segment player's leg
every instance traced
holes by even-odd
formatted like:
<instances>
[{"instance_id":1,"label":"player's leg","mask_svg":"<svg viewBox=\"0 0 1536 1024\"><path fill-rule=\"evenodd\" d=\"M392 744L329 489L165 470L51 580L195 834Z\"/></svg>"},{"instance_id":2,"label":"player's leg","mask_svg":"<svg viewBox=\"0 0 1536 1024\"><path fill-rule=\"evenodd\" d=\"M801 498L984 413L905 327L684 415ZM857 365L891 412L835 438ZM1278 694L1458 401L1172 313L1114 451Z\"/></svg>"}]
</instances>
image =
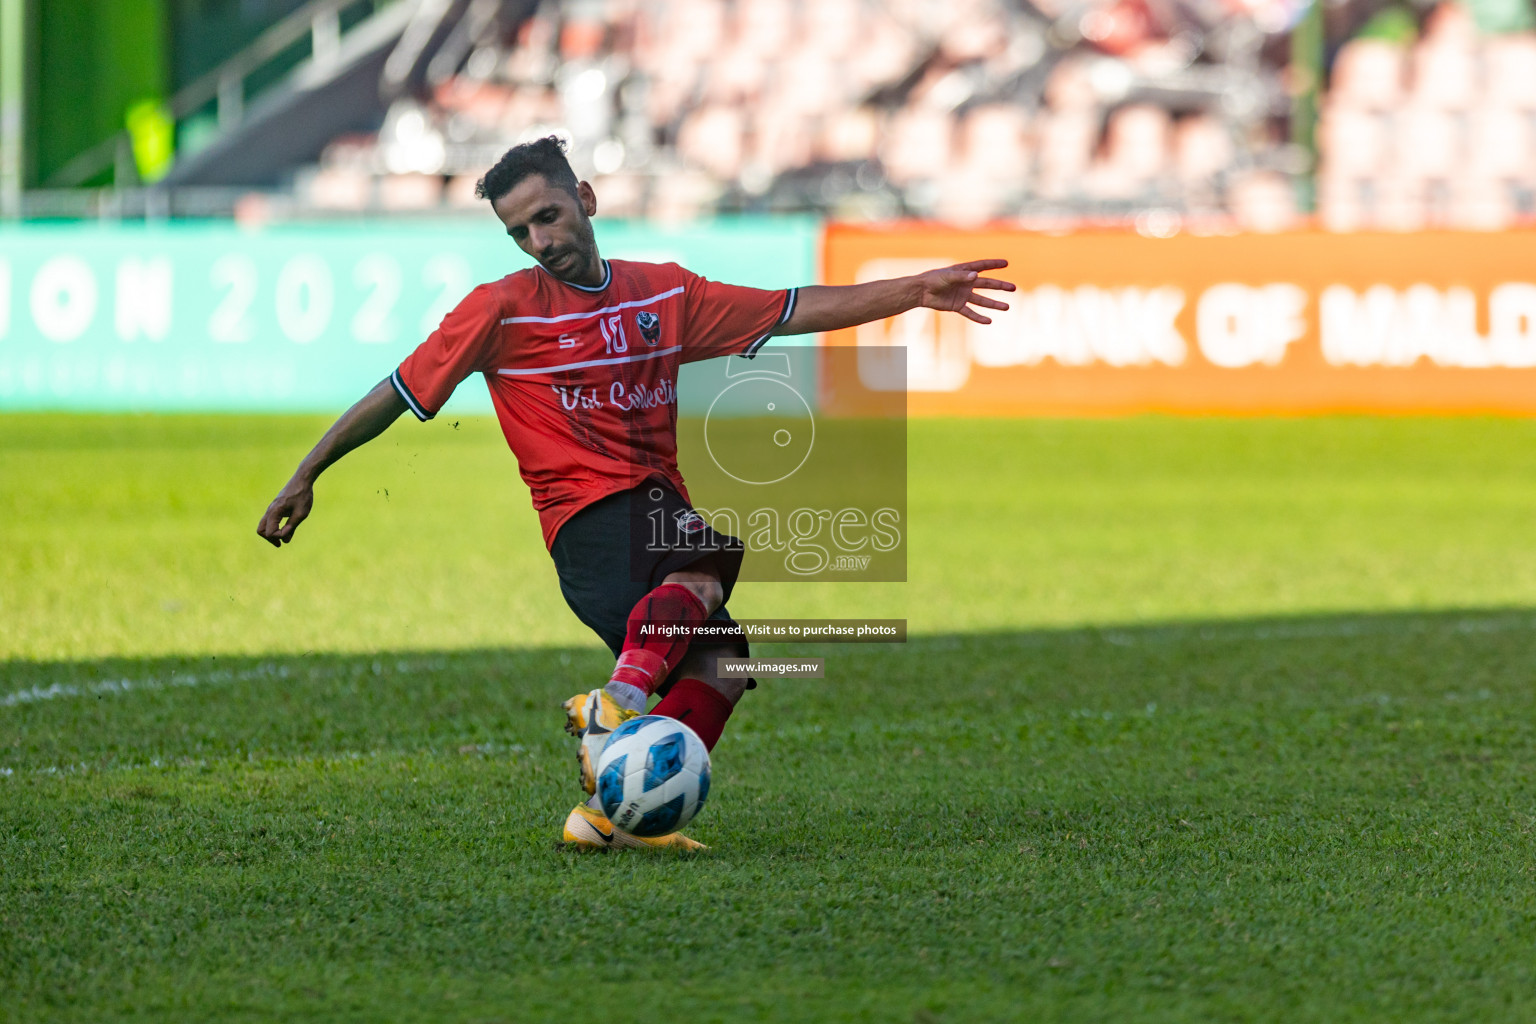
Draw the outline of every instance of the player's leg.
<instances>
[{"instance_id":1,"label":"player's leg","mask_svg":"<svg viewBox=\"0 0 1536 1024\"><path fill-rule=\"evenodd\" d=\"M666 523L679 523L684 516L698 517L675 492L649 486L602 500L578 513L561 528L551 549L566 601L579 618L596 632L619 658L627 649L648 650L662 660L648 664L656 681L642 677L640 689L647 695L674 671L687 649L687 630L671 630L672 639L655 652L649 643L631 643L630 620L678 623L702 622L722 604L739 567L740 555L723 567L700 554L700 548L723 541L700 521L688 531L687 543L648 544L645 533L658 509ZM594 793L596 760L611 731L637 712L616 702L604 686L566 701L567 729L579 738L578 757L584 790ZM564 839L585 850L632 846L700 849L704 847L679 833L647 840L615 831L593 799L573 809L566 820ZM634 630L636 641L666 638Z\"/></svg>"},{"instance_id":2,"label":"player's leg","mask_svg":"<svg viewBox=\"0 0 1536 1024\"><path fill-rule=\"evenodd\" d=\"M664 697L650 713L672 717L690 726L710 750L715 746L736 703L753 683L750 679L722 677L717 670L719 657L748 657L749 649L744 640L730 644L711 643L692 646L670 675ZM579 849L592 850L627 847L697 851L709 848L679 832L656 838L633 837L614 828L594 795L571 810L562 833L565 842ZM571 699L582 706L581 720L591 722L590 728L579 733L584 787L588 776L595 776L596 762L608 732L637 712L613 707L604 689ZM606 729L598 724L612 715L614 724Z\"/></svg>"},{"instance_id":3,"label":"player's leg","mask_svg":"<svg viewBox=\"0 0 1536 1024\"><path fill-rule=\"evenodd\" d=\"M734 708L751 684L748 678L721 676L717 668L720 658L742 658L750 656L745 640L726 644L696 644L682 660L676 672L676 679L651 713L683 721L699 735L706 747L712 749L718 741Z\"/></svg>"},{"instance_id":4,"label":"player's leg","mask_svg":"<svg viewBox=\"0 0 1536 1024\"><path fill-rule=\"evenodd\" d=\"M720 676L717 663L720 657L747 657L749 649L744 639L723 644L718 642L686 645L686 653L656 670L655 676L664 679L665 696L651 713L675 718L691 727L709 749L714 747L736 702L753 683L747 679ZM584 850L630 846L704 851L707 847L679 833L655 838L632 837L613 828L594 796L571 811L564 829L564 841ZM574 730L581 740L580 757L584 788L591 777L595 783L596 762L609 731L638 712L614 705L606 687L567 701L569 721L586 727ZM717 605L713 590L721 585L710 570L691 569L667 575L664 585L690 587L704 606ZM712 618L721 620L721 626L734 627L721 607L712 609ZM643 598L636 607L641 610L647 603Z\"/></svg>"},{"instance_id":5,"label":"player's leg","mask_svg":"<svg viewBox=\"0 0 1536 1024\"><path fill-rule=\"evenodd\" d=\"M717 556L708 554L682 569L666 574L662 583L636 603L627 620L625 639L610 680L603 689L622 707L637 712L643 711L649 698L678 667L689 649L692 631L703 624L724 601L725 592Z\"/></svg>"},{"instance_id":6,"label":"player's leg","mask_svg":"<svg viewBox=\"0 0 1536 1024\"><path fill-rule=\"evenodd\" d=\"M725 593L715 559L707 557L666 575L661 584L635 601L625 624L615 666L609 681L601 688L569 698L563 705L567 717L566 730L581 741L577 754L583 791L594 794L596 761L609 734L630 717L643 712L651 696L675 672L688 651L692 630L706 621L719 606ZM611 624L603 632L611 635L616 632Z\"/></svg>"}]
</instances>

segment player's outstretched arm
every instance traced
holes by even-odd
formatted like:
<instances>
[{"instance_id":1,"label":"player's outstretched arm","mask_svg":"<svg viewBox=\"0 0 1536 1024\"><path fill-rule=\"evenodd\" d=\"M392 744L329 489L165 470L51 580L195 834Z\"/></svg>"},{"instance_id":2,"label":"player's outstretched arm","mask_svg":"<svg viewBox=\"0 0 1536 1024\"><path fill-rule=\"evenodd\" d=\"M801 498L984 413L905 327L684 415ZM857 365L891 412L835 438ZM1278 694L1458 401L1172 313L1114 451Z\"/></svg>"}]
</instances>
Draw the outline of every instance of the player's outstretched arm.
<instances>
[{"instance_id":1,"label":"player's outstretched arm","mask_svg":"<svg viewBox=\"0 0 1536 1024\"><path fill-rule=\"evenodd\" d=\"M978 323L990 324L990 318L971 307L1006 310L1008 304L979 292L983 290L1012 292L1016 285L1003 280L982 276L986 272L1007 267L1006 259L986 259L959 264L908 277L844 286L809 286L800 288L791 318L772 332L777 335L791 335L836 330L890 317L918 307L957 312Z\"/></svg>"},{"instance_id":2,"label":"player's outstretched arm","mask_svg":"<svg viewBox=\"0 0 1536 1024\"><path fill-rule=\"evenodd\" d=\"M272 502L259 522L257 533L275 547L291 540L298 526L309 514L313 507L313 483L325 469L349 452L379 435L408 408L387 377L338 419L301 463L292 477Z\"/></svg>"}]
</instances>

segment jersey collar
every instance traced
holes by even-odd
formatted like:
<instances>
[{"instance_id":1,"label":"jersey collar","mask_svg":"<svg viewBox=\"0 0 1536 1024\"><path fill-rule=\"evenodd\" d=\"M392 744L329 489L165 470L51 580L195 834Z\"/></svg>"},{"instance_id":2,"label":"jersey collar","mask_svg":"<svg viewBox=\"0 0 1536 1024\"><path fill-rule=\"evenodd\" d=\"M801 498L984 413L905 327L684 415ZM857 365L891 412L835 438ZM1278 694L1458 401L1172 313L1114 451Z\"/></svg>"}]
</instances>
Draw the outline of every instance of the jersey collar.
<instances>
[{"instance_id":1,"label":"jersey collar","mask_svg":"<svg viewBox=\"0 0 1536 1024\"><path fill-rule=\"evenodd\" d=\"M546 270L541 264L535 263L538 268L559 283L577 290L589 293L600 293L608 288L612 280L612 270L608 260L603 259L604 275L602 282L596 286L584 286L560 279Z\"/></svg>"}]
</instances>

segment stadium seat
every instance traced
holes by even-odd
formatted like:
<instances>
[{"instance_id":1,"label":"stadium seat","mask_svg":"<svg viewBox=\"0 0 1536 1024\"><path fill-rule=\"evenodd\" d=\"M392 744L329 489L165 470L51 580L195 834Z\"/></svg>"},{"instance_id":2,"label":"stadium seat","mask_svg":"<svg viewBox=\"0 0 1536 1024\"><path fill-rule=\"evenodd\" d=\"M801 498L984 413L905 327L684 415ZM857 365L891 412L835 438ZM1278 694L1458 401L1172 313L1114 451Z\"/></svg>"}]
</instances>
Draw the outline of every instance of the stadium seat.
<instances>
[{"instance_id":1,"label":"stadium seat","mask_svg":"<svg viewBox=\"0 0 1536 1024\"><path fill-rule=\"evenodd\" d=\"M1527 112L1510 107L1490 106L1468 115L1468 151L1467 170L1475 177L1483 179L1514 179L1528 175L1532 168L1533 147L1531 118Z\"/></svg>"},{"instance_id":2,"label":"stadium seat","mask_svg":"<svg viewBox=\"0 0 1536 1024\"><path fill-rule=\"evenodd\" d=\"M1292 229L1298 224L1295 190L1288 178L1275 172L1251 172L1240 176L1233 182L1229 190L1229 205L1237 225L1244 230L1262 233L1273 233Z\"/></svg>"},{"instance_id":3,"label":"stadium seat","mask_svg":"<svg viewBox=\"0 0 1536 1024\"><path fill-rule=\"evenodd\" d=\"M775 102L764 105L757 110L752 121L752 138L749 151L751 158L758 169L774 176L784 171L810 163L814 149L815 136L811 121L802 112Z\"/></svg>"},{"instance_id":4,"label":"stadium seat","mask_svg":"<svg viewBox=\"0 0 1536 1024\"><path fill-rule=\"evenodd\" d=\"M1484 45L1484 98L1491 104L1526 110L1536 109L1536 35L1524 33L1519 35L1499 36L1489 39Z\"/></svg>"},{"instance_id":5,"label":"stadium seat","mask_svg":"<svg viewBox=\"0 0 1536 1024\"><path fill-rule=\"evenodd\" d=\"M1463 139L1463 118L1438 107L1423 107L1416 104L1403 108L1393 119L1392 165L1396 172L1428 178L1447 178L1464 162L1466 148Z\"/></svg>"},{"instance_id":6,"label":"stadium seat","mask_svg":"<svg viewBox=\"0 0 1536 1024\"><path fill-rule=\"evenodd\" d=\"M771 68L756 49L738 46L722 53L708 63L702 76L702 98L704 102L741 105L746 106L756 102L766 88Z\"/></svg>"},{"instance_id":7,"label":"stadium seat","mask_svg":"<svg viewBox=\"0 0 1536 1024\"><path fill-rule=\"evenodd\" d=\"M880 152L881 159L891 180L899 184L938 178L947 170L953 148L953 120L947 112L937 110L910 109L897 112L888 123Z\"/></svg>"},{"instance_id":8,"label":"stadium seat","mask_svg":"<svg viewBox=\"0 0 1536 1024\"><path fill-rule=\"evenodd\" d=\"M809 115L821 114L846 106L849 100L844 79L839 66L814 50L788 55L777 63L773 77L773 92L778 102L787 108Z\"/></svg>"},{"instance_id":9,"label":"stadium seat","mask_svg":"<svg viewBox=\"0 0 1536 1024\"><path fill-rule=\"evenodd\" d=\"M801 30L795 44L799 48L830 60L839 58L851 51L859 41L863 31L864 13L858 0L819 0L804 6L801 13Z\"/></svg>"},{"instance_id":10,"label":"stadium seat","mask_svg":"<svg viewBox=\"0 0 1536 1024\"><path fill-rule=\"evenodd\" d=\"M1353 232L1369 226L1369 208L1366 195L1368 183L1365 179L1335 174L1324 174L1317 180L1317 207L1319 222L1324 229L1333 232Z\"/></svg>"},{"instance_id":11,"label":"stadium seat","mask_svg":"<svg viewBox=\"0 0 1536 1024\"><path fill-rule=\"evenodd\" d=\"M1044 114L1040 119L1038 131L1038 165L1039 175L1038 192L1049 198L1058 198L1070 195L1081 187L1080 177L1088 168L1098 139L1099 129L1096 115L1081 109Z\"/></svg>"},{"instance_id":12,"label":"stadium seat","mask_svg":"<svg viewBox=\"0 0 1536 1024\"><path fill-rule=\"evenodd\" d=\"M1351 40L1340 48L1334 63L1328 97L1330 104L1359 110L1386 111L1395 108L1403 100L1407 53L1401 48L1384 40Z\"/></svg>"},{"instance_id":13,"label":"stadium seat","mask_svg":"<svg viewBox=\"0 0 1536 1024\"><path fill-rule=\"evenodd\" d=\"M964 167L1004 180L1022 181L1029 174L1028 116L1019 106L1010 104L988 104L975 107L966 113L961 123L961 138L960 151Z\"/></svg>"},{"instance_id":14,"label":"stadium seat","mask_svg":"<svg viewBox=\"0 0 1536 1024\"><path fill-rule=\"evenodd\" d=\"M1095 109L1099 97L1092 81L1092 62L1080 57L1068 57L1056 64L1047 78L1044 94L1049 108L1055 112L1077 111Z\"/></svg>"},{"instance_id":15,"label":"stadium seat","mask_svg":"<svg viewBox=\"0 0 1536 1024\"><path fill-rule=\"evenodd\" d=\"M1415 47L1411 55L1412 101L1415 106L1454 110L1468 110L1476 104L1478 91L1477 53L1474 47L1454 37L1444 42L1426 40Z\"/></svg>"},{"instance_id":16,"label":"stadium seat","mask_svg":"<svg viewBox=\"0 0 1536 1024\"><path fill-rule=\"evenodd\" d=\"M1427 208L1429 184L1425 179L1402 175L1384 175L1373 182L1373 199L1370 219L1372 226L1383 230L1405 232L1422 230L1431 224Z\"/></svg>"},{"instance_id":17,"label":"stadium seat","mask_svg":"<svg viewBox=\"0 0 1536 1024\"><path fill-rule=\"evenodd\" d=\"M976 226L1001 217L1020 188L1010 188L1006 181L973 168L959 168L938 181L937 186L933 191L934 199L930 212L936 219L962 226Z\"/></svg>"},{"instance_id":18,"label":"stadium seat","mask_svg":"<svg viewBox=\"0 0 1536 1024\"><path fill-rule=\"evenodd\" d=\"M360 169L340 167L322 167L310 177L306 185L300 185L300 195L311 205L319 210L359 212L368 208L372 203L373 180L369 174Z\"/></svg>"},{"instance_id":19,"label":"stadium seat","mask_svg":"<svg viewBox=\"0 0 1536 1024\"><path fill-rule=\"evenodd\" d=\"M745 154L745 115L739 107L713 104L698 109L686 116L678 132L677 152L684 160L722 179L731 180L739 175Z\"/></svg>"},{"instance_id":20,"label":"stadium seat","mask_svg":"<svg viewBox=\"0 0 1536 1024\"><path fill-rule=\"evenodd\" d=\"M1385 165L1389 150L1388 122L1386 116L1368 110L1339 105L1330 105L1324 112L1320 122L1318 136L1324 169L1328 174L1340 177L1369 177L1379 172Z\"/></svg>"},{"instance_id":21,"label":"stadium seat","mask_svg":"<svg viewBox=\"0 0 1536 1024\"><path fill-rule=\"evenodd\" d=\"M954 64L987 59L995 56L1007 47L1009 39L1008 27L1000 9L987 5L969 17L955 18L941 35L938 49L944 59Z\"/></svg>"},{"instance_id":22,"label":"stadium seat","mask_svg":"<svg viewBox=\"0 0 1536 1024\"><path fill-rule=\"evenodd\" d=\"M879 135L879 120L874 111L868 108L857 107L838 110L829 115L821 124L816 157L823 162L836 163L869 160L875 156Z\"/></svg>"},{"instance_id":23,"label":"stadium seat","mask_svg":"<svg viewBox=\"0 0 1536 1024\"><path fill-rule=\"evenodd\" d=\"M1139 183L1147 183L1165 173L1168 165L1172 130L1171 117L1165 109L1148 104L1133 104L1118 109L1109 118L1106 133L1106 154L1108 161L1129 178Z\"/></svg>"},{"instance_id":24,"label":"stadium seat","mask_svg":"<svg viewBox=\"0 0 1536 1024\"><path fill-rule=\"evenodd\" d=\"M910 71L918 57L918 45L912 35L888 17L876 16L866 27L847 65L852 87L860 92L867 92L897 80Z\"/></svg>"},{"instance_id":25,"label":"stadium seat","mask_svg":"<svg viewBox=\"0 0 1536 1024\"><path fill-rule=\"evenodd\" d=\"M793 12L788 0L737 0L735 12L735 37L740 44L767 55L786 54L789 50L794 19Z\"/></svg>"},{"instance_id":26,"label":"stadium seat","mask_svg":"<svg viewBox=\"0 0 1536 1024\"><path fill-rule=\"evenodd\" d=\"M438 206L443 197L444 183L442 176L418 173L385 175L378 180L378 204L380 209L392 212L429 210Z\"/></svg>"},{"instance_id":27,"label":"stadium seat","mask_svg":"<svg viewBox=\"0 0 1536 1024\"><path fill-rule=\"evenodd\" d=\"M655 176L652 180L647 212L648 216L662 222L675 222L696 219L708 213L719 198L721 188L715 179L699 172L677 171L669 174Z\"/></svg>"},{"instance_id":28,"label":"stadium seat","mask_svg":"<svg viewBox=\"0 0 1536 1024\"><path fill-rule=\"evenodd\" d=\"M475 195L475 190L479 177L472 173L455 175L445 186L443 198L447 205L456 209L478 209L485 201Z\"/></svg>"},{"instance_id":29,"label":"stadium seat","mask_svg":"<svg viewBox=\"0 0 1536 1024\"><path fill-rule=\"evenodd\" d=\"M1497 231L1511 227L1515 220L1515 211L1510 190L1506 182L1468 174L1451 181L1447 226L1465 230Z\"/></svg>"},{"instance_id":30,"label":"stadium seat","mask_svg":"<svg viewBox=\"0 0 1536 1024\"><path fill-rule=\"evenodd\" d=\"M1234 158L1234 147L1230 132L1220 120L1208 114L1199 114L1183 118L1175 125L1173 135L1173 160L1178 175L1187 185L1210 181L1230 167Z\"/></svg>"},{"instance_id":31,"label":"stadium seat","mask_svg":"<svg viewBox=\"0 0 1536 1024\"><path fill-rule=\"evenodd\" d=\"M611 174L596 176L591 183L597 198L599 214L605 217L639 217L645 212L646 179L636 174Z\"/></svg>"},{"instance_id":32,"label":"stadium seat","mask_svg":"<svg viewBox=\"0 0 1536 1024\"><path fill-rule=\"evenodd\" d=\"M1435 5L1425 19L1423 29L1423 43L1435 46L1458 47L1471 50L1479 43L1478 29L1469 7L1457 2L1442 2Z\"/></svg>"}]
</instances>

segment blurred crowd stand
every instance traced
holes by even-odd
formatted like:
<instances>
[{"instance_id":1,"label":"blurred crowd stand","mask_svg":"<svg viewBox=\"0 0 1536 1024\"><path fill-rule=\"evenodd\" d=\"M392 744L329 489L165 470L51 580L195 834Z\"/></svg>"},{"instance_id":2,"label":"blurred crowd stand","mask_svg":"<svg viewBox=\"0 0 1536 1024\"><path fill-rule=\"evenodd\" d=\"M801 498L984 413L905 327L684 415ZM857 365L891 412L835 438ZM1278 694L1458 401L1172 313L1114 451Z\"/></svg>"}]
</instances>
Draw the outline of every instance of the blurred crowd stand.
<instances>
[{"instance_id":1,"label":"blurred crowd stand","mask_svg":"<svg viewBox=\"0 0 1536 1024\"><path fill-rule=\"evenodd\" d=\"M593 181L606 214L678 220L723 211L811 211L852 218L923 217L971 225L1003 219L1125 218L1150 208L1195 218L1248 217L1283 222L1296 214L1283 177L1284 147L1272 116L1284 103L1277 76L1258 62L1211 62L1210 55L1236 38L1259 40L1262 32L1233 32L1229 22L1252 20L1246 8L1222 8L1200 25L1169 4L1160 20L1139 0L1033 6L1000 0L570 0L540 4L510 35L480 38L459 67L394 104L378 136L340 138L297 181L298 199L321 210L435 210L473 205L473 181L507 144L555 131L567 138L577 170Z\"/></svg>"},{"instance_id":2,"label":"blurred crowd stand","mask_svg":"<svg viewBox=\"0 0 1536 1024\"><path fill-rule=\"evenodd\" d=\"M603 214L677 220L725 212L809 211L849 219L927 218L964 225L1005 222L1041 227L1132 223L1145 232L1285 230L1305 223L1311 156L1288 140L1285 40L1301 9L1283 0L576 0L545 0L510 31L490 17L457 66L436 69L419 91L395 101L378 135L340 137L296 181L295 197L311 210L405 212L473 208L475 179L512 143L555 132L566 138L578 173L594 182ZM1332 65L1317 133L1316 218L1328 230L1505 227L1533 214L1536 35L1481 36L1463 8L1435 7L1412 43L1365 37L1343 44Z\"/></svg>"},{"instance_id":3,"label":"blurred crowd stand","mask_svg":"<svg viewBox=\"0 0 1536 1024\"><path fill-rule=\"evenodd\" d=\"M1346 43L1337 54L1321 125L1318 188L1320 222L1333 231L1369 228L1403 231L1431 228L1502 229L1532 215L1536 176L1532 132L1536 109L1536 35L1524 33L1480 37L1467 10L1442 4L1426 20L1422 36L1410 45L1366 37Z\"/></svg>"}]
</instances>

